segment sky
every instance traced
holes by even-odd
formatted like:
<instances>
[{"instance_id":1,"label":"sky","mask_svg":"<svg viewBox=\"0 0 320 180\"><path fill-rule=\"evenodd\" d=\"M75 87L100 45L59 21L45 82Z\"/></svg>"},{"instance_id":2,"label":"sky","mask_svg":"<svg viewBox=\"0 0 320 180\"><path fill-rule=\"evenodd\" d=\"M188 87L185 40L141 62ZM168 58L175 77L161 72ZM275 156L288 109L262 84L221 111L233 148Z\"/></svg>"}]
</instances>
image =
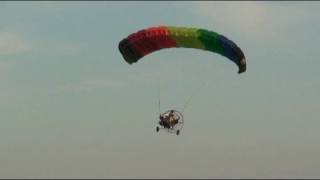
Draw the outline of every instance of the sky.
<instances>
[{"instance_id":1,"label":"sky","mask_svg":"<svg viewBox=\"0 0 320 180\"><path fill-rule=\"evenodd\" d=\"M97 1L55 1L51 2L27 1L0 1L0 178L7 178L287 178L320 178L320 172L320 130L320 80L319 57L320 2L259 2L255 1L231 2L200 2L196 1L174 2L123 1L119 2ZM224 57L205 51L190 49L167 49L150 54L134 65L127 64L118 50L119 41L138 30L157 25L183 26L208 29L224 35L236 42L244 52L247 60L247 72L238 75L236 66ZM185 124L179 136L162 131L156 132L159 98L161 102L161 112L171 109L183 110Z\"/></svg>"}]
</instances>

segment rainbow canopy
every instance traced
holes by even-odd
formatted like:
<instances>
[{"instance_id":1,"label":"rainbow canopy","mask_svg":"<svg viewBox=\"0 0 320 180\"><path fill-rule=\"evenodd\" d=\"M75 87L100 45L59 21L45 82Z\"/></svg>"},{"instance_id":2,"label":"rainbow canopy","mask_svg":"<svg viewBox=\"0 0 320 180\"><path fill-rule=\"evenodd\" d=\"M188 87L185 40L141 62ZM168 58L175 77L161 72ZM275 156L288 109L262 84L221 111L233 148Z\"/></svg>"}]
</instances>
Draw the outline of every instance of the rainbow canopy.
<instances>
[{"instance_id":1,"label":"rainbow canopy","mask_svg":"<svg viewBox=\"0 0 320 180\"><path fill-rule=\"evenodd\" d=\"M139 31L130 35L122 40L119 44L119 50L127 63L131 64L136 62L140 59L146 55L158 50L166 48L192 48L205 50L217 53L227 58L232 61L237 65L239 69L238 73L246 72L246 62L245 57L241 49L233 42L224 36L212 31L207 30L203 29L182 27L166 26L159 26L157 27L152 27L145 29Z\"/></svg>"}]
</instances>

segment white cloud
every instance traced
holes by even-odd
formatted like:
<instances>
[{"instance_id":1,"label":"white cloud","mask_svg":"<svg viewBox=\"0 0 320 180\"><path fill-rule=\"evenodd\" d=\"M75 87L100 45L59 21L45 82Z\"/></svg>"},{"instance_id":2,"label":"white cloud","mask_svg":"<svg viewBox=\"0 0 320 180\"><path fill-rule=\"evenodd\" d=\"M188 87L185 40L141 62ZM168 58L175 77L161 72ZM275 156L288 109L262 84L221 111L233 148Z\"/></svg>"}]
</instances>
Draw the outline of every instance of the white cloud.
<instances>
[{"instance_id":1,"label":"white cloud","mask_svg":"<svg viewBox=\"0 0 320 180\"><path fill-rule=\"evenodd\" d=\"M93 79L89 80L85 80L72 83L70 83L60 86L57 88L59 92L64 91L88 91L101 88L120 88L125 86L125 84L120 81L112 80L106 80Z\"/></svg>"},{"instance_id":2,"label":"white cloud","mask_svg":"<svg viewBox=\"0 0 320 180\"><path fill-rule=\"evenodd\" d=\"M265 9L261 6L254 2L242 2L224 3L220 3L204 2L202 3L194 3L195 10L201 14L213 19L218 22L223 23L234 24L243 28L248 28L244 26L248 26L251 27L260 23L261 21L261 17L265 17L266 13Z\"/></svg>"},{"instance_id":3,"label":"white cloud","mask_svg":"<svg viewBox=\"0 0 320 180\"><path fill-rule=\"evenodd\" d=\"M47 41L45 42L37 43L36 46L38 51L39 51L46 54L51 54L70 55L78 55L79 53L83 53L87 48L86 49L85 45L79 43L65 42L51 42Z\"/></svg>"},{"instance_id":4,"label":"white cloud","mask_svg":"<svg viewBox=\"0 0 320 180\"><path fill-rule=\"evenodd\" d=\"M0 73L7 72L9 68L9 64L6 62L4 62L0 61Z\"/></svg>"},{"instance_id":5,"label":"white cloud","mask_svg":"<svg viewBox=\"0 0 320 180\"><path fill-rule=\"evenodd\" d=\"M16 95L15 90L8 87L8 81L10 66L10 65L12 65L7 62L0 61L0 82L1 80L0 89L0 105L2 104L6 104L16 98Z\"/></svg>"},{"instance_id":6,"label":"white cloud","mask_svg":"<svg viewBox=\"0 0 320 180\"><path fill-rule=\"evenodd\" d=\"M0 61L0 82L1 80L0 87L0 91L4 89L6 86L6 82L8 81L10 66L12 64L7 63L9 62L4 61Z\"/></svg>"},{"instance_id":7,"label":"white cloud","mask_svg":"<svg viewBox=\"0 0 320 180\"><path fill-rule=\"evenodd\" d=\"M1 32L0 30L0 54L15 54L24 53L30 51L32 48L31 44L27 43L26 40L19 35L15 33L9 32Z\"/></svg>"},{"instance_id":8,"label":"white cloud","mask_svg":"<svg viewBox=\"0 0 320 180\"><path fill-rule=\"evenodd\" d=\"M305 6L282 4L280 3L276 4L272 4L272 2L255 2L251 1L249 2L193 2L193 6L192 11L198 15L201 18L205 17L209 19L210 23L209 26L215 26L217 25L216 29L220 29L220 27L226 28L225 27L238 31L242 34L248 36L255 36L255 38L265 38L263 39L271 38L283 33L288 30L286 26L292 24L297 24L298 20L302 18L305 12Z\"/></svg>"}]
</instances>

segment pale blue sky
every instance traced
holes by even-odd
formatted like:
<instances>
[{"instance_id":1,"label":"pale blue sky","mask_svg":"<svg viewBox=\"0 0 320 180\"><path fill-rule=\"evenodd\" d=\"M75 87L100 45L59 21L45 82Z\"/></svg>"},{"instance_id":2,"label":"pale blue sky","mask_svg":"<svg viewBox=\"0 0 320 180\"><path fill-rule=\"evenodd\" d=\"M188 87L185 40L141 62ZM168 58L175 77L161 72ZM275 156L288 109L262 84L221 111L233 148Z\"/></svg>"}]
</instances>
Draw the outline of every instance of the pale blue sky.
<instances>
[{"instance_id":1,"label":"pale blue sky","mask_svg":"<svg viewBox=\"0 0 320 180\"><path fill-rule=\"evenodd\" d=\"M2 1L0 8L0 178L320 178L320 130L320 82L319 78L320 6L318 2L126 2L14 2ZM230 38L242 48L247 58L248 68L246 73L238 75L236 66L224 57L204 51L188 49L170 49L157 52L147 56L140 62L131 66L123 60L118 50L118 42L129 34L141 29L157 25L189 26L213 30ZM157 101L159 89L162 103L162 112L171 108L181 109L190 95L196 90L201 87L184 111L185 125L180 136L155 131L158 113Z\"/></svg>"}]
</instances>

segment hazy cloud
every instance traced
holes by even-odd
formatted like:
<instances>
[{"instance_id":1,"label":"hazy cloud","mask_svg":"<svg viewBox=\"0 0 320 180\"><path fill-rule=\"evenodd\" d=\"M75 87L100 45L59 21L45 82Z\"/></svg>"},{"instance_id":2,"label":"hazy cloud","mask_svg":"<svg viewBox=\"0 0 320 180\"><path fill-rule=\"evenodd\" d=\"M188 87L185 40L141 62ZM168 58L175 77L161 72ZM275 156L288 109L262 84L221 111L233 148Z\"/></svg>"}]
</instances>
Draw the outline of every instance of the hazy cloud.
<instances>
[{"instance_id":1,"label":"hazy cloud","mask_svg":"<svg viewBox=\"0 0 320 180\"><path fill-rule=\"evenodd\" d=\"M115 80L99 79L93 79L89 80L86 80L70 83L62 85L57 88L59 92L64 91L89 91L94 89L103 88L120 88L124 86L125 84L120 81Z\"/></svg>"},{"instance_id":2,"label":"hazy cloud","mask_svg":"<svg viewBox=\"0 0 320 180\"><path fill-rule=\"evenodd\" d=\"M32 47L30 43L29 43L22 37L18 34L10 32L1 32L0 30L0 54L17 54L24 53L30 51L31 51Z\"/></svg>"},{"instance_id":3,"label":"hazy cloud","mask_svg":"<svg viewBox=\"0 0 320 180\"><path fill-rule=\"evenodd\" d=\"M304 17L305 11L305 6L282 4L272 4L272 2L255 2L251 1L249 2L234 2L230 3L222 2L193 2L193 6L192 11L198 15L202 18L205 17L210 20L210 25L217 25L216 29L219 29L220 25L226 26L231 29L236 29L234 30L239 31L243 34L250 36L254 36L257 38L262 38L267 39L283 33L287 30L287 25L293 24L297 24L298 20Z\"/></svg>"}]
</instances>

